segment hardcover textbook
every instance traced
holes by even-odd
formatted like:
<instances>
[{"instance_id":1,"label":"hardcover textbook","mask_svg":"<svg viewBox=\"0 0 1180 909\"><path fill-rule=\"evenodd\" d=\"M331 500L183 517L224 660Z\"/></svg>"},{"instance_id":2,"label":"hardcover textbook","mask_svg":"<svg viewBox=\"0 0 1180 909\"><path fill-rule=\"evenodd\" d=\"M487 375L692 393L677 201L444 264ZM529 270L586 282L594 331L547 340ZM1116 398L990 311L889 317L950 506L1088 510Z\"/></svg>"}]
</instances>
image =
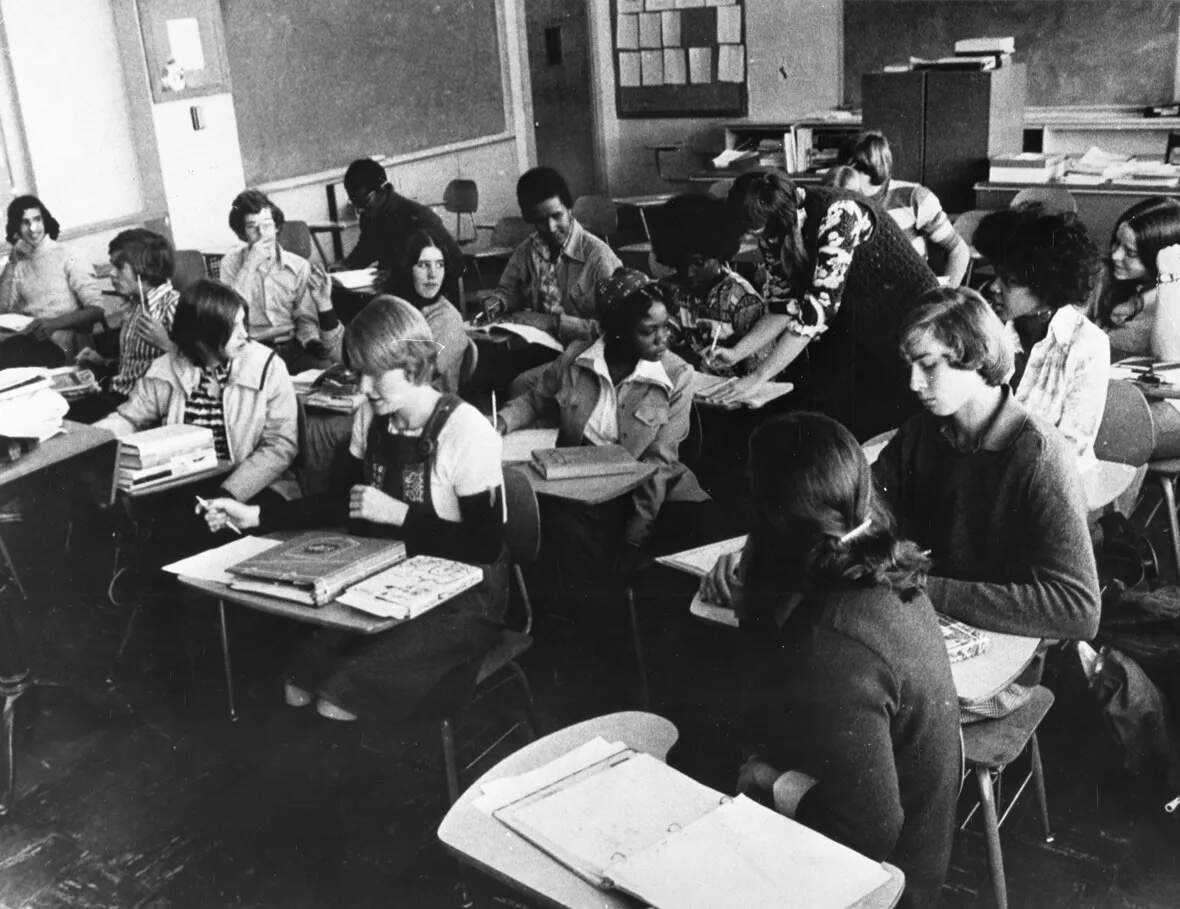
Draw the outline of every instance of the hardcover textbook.
<instances>
[{"instance_id":1,"label":"hardcover textbook","mask_svg":"<svg viewBox=\"0 0 1180 909\"><path fill-rule=\"evenodd\" d=\"M625 449L618 445L588 445L537 450L532 452L532 462L535 469L547 480L569 479L585 477L593 477L631 472L639 466L639 462Z\"/></svg>"}]
</instances>

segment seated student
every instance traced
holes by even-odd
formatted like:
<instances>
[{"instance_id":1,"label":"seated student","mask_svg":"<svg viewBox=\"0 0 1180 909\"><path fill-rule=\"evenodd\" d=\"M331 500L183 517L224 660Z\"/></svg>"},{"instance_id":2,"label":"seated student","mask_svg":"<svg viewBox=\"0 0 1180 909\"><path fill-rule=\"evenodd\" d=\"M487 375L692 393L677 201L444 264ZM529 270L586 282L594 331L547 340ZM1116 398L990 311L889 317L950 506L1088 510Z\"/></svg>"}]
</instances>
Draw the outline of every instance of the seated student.
<instances>
[{"instance_id":1,"label":"seated student","mask_svg":"<svg viewBox=\"0 0 1180 909\"><path fill-rule=\"evenodd\" d=\"M637 568L644 553L666 553L689 547L693 532L701 530L697 506L708 500L692 472L679 460L679 446L689 432L692 368L668 349L668 318L661 290L654 280L638 271L623 269L599 283L596 293L601 339L577 341L545 368L536 387L500 410L497 429L505 433L542 421L559 425L558 446L620 444L639 460L658 468L631 496L593 507L546 503L543 539L551 563L570 590L592 588L604 577L626 578Z\"/></svg>"},{"instance_id":2,"label":"seated student","mask_svg":"<svg viewBox=\"0 0 1180 909\"><path fill-rule=\"evenodd\" d=\"M7 208L6 238L12 249L0 278L0 313L18 313L32 317L33 321L22 331L0 342L0 367L29 366L60 366L72 359L81 346L79 336L85 338L93 326L104 318L99 287L88 271L79 265L68 248L56 243L61 227L36 196L24 195L14 199Z\"/></svg>"},{"instance_id":3,"label":"seated student","mask_svg":"<svg viewBox=\"0 0 1180 909\"><path fill-rule=\"evenodd\" d=\"M1022 345L1030 350L1016 389L1015 399L1035 415L1061 431L1078 458L1079 470L1091 469L1096 462L1093 445L1104 411L1110 372L1110 344L1105 334L1085 316L1084 311L1095 285L1099 267L1098 252L1075 214L1053 213L1034 208L998 211L984 218L979 227L977 247L995 267L997 277L992 283L994 305L1002 319L1014 323Z\"/></svg>"},{"instance_id":4,"label":"seated student","mask_svg":"<svg viewBox=\"0 0 1180 909\"><path fill-rule=\"evenodd\" d=\"M598 333L594 309L594 289L599 281L610 276L622 263L606 243L585 230L571 214L572 197L565 179L551 167L537 167L525 172L518 180L516 194L522 217L533 225L536 231L518 246L507 263L498 286L485 303L485 312L490 319L509 315L512 322L530 325L548 333L564 345L576 340L592 340ZM533 362L534 369L519 378L513 394L521 393L534 385L542 367ZM542 364L553 358L552 351L543 347L535 355L543 358Z\"/></svg>"},{"instance_id":5,"label":"seated student","mask_svg":"<svg viewBox=\"0 0 1180 909\"><path fill-rule=\"evenodd\" d=\"M677 349L695 367L711 371L712 353L720 346L731 347L759 320L766 310L764 302L748 281L733 270L729 263L738 251L740 238L731 224L723 200L701 195L681 195L667 201L655 215L663 229L654 250L659 262L676 270L674 276L665 282L677 293L669 304L678 337ZM759 354L755 353L741 364L747 370L758 363ZM731 370L720 364L717 372L725 375Z\"/></svg>"},{"instance_id":6,"label":"seated student","mask_svg":"<svg viewBox=\"0 0 1180 909\"><path fill-rule=\"evenodd\" d=\"M345 258L343 264L350 270L374 265L388 276L393 275L405 259L410 237L419 230L428 230L435 236L449 262L462 263L462 256L458 245L435 212L426 206L397 193L389 183L383 166L371 158L355 159L346 170L343 181L346 194L359 215L360 236L355 247ZM444 292L457 300L459 274L457 270L446 282Z\"/></svg>"},{"instance_id":7,"label":"seated student","mask_svg":"<svg viewBox=\"0 0 1180 909\"><path fill-rule=\"evenodd\" d=\"M898 425L913 408L905 392L905 371L896 357L896 325L923 292L937 285L937 279L890 218L880 217L877 208L858 194L823 186L796 187L784 173L774 171L745 173L735 181L726 203L739 229L756 235L762 259L761 290L769 311L732 348L718 348L713 361L732 366L770 345L769 352L757 367L711 396L711 400L721 405L737 405L781 373L796 386L790 397L791 406L817 409L841 420L861 439Z\"/></svg>"},{"instance_id":8,"label":"seated student","mask_svg":"<svg viewBox=\"0 0 1180 909\"><path fill-rule=\"evenodd\" d=\"M1108 333L1114 360L1132 356L1154 355L1164 359L1174 359L1173 354L1164 352L1176 347L1180 342L1170 342L1166 317L1162 324L1160 338L1155 336L1156 312L1160 297L1173 298L1180 290L1171 282L1157 280L1161 274L1172 275L1180 273L1180 201L1164 197L1152 197L1134 205L1119 216L1111 235L1107 285L1096 309L1095 321Z\"/></svg>"},{"instance_id":9,"label":"seated student","mask_svg":"<svg viewBox=\"0 0 1180 909\"><path fill-rule=\"evenodd\" d=\"M407 240L404 257L391 277L388 287L390 293L409 302L422 313L438 346L436 353L436 374L432 382L438 390L448 393L457 393L464 354L470 342L465 332L461 314L447 298L443 289L446 278L455 266L448 260L445 252L446 244L434 230L422 229L414 232Z\"/></svg>"},{"instance_id":10,"label":"seated student","mask_svg":"<svg viewBox=\"0 0 1180 909\"><path fill-rule=\"evenodd\" d=\"M175 350L154 360L123 405L97 424L121 436L163 424L182 423L209 427L213 432L219 459L231 462L235 469L218 480L219 495L247 502L277 483L293 461L297 449L296 404L294 390L286 368L275 352L248 338L246 327L246 304L238 294L219 282L202 279L189 286L178 298L170 336Z\"/></svg>"},{"instance_id":11,"label":"seated student","mask_svg":"<svg viewBox=\"0 0 1180 909\"><path fill-rule=\"evenodd\" d=\"M749 474L757 513L743 560L742 632L747 648L741 660L747 676L742 735L753 754L742 767L738 789L872 859L893 862L905 872L904 907L936 907L950 854L960 771L959 709L949 661L933 608L922 588L931 562L915 543L896 537L884 505L873 496L871 471L855 438L838 422L819 414L799 412L763 422L750 438ZM705 599L716 599L718 593L706 588Z\"/></svg>"},{"instance_id":12,"label":"seated student","mask_svg":"<svg viewBox=\"0 0 1180 909\"><path fill-rule=\"evenodd\" d=\"M936 196L923 185L892 178L892 153L886 137L878 131L865 131L856 136L841 152L839 164L851 167L857 180L839 185L855 190L876 201L896 222L924 258L928 258L928 244L939 246L944 251L946 259L941 275L949 286L957 286L962 283L970 263L970 250L966 242L954 229Z\"/></svg>"},{"instance_id":13,"label":"seated student","mask_svg":"<svg viewBox=\"0 0 1180 909\"><path fill-rule=\"evenodd\" d=\"M485 582L409 622L372 637L326 629L311 633L288 662L285 692L288 705L303 706L318 696L318 713L331 719L397 722L411 718L424 699L445 683L448 692L472 684L482 656L497 641L507 593L507 567L504 537L500 439L484 417L471 406L430 386L436 348L423 316L405 301L381 296L367 305L347 327L345 344L349 360L361 373L366 401L356 413L348 465L332 490L291 503L264 503L261 508L226 499L212 501L206 516L211 529L220 530L229 520L241 528L325 527L363 520L367 533L399 537L410 553L438 556L483 566Z\"/></svg>"},{"instance_id":14,"label":"seated student","mask_svg":"<svg viewBox=\"0 0 1180 909\"><path fill-rule=\"evenodd\" d=\"M246 245L223 256L220 267L220 279L244 297L249 307L249 329L251 338L274 348L292 372L329 367L332 362L322 338L318 311L309 289L313 269L308 261L282 248L277 238L284 221L283 211L259 190L244 190L233 201L228 219L230 228Z\"/></svg>"}]
</instances>

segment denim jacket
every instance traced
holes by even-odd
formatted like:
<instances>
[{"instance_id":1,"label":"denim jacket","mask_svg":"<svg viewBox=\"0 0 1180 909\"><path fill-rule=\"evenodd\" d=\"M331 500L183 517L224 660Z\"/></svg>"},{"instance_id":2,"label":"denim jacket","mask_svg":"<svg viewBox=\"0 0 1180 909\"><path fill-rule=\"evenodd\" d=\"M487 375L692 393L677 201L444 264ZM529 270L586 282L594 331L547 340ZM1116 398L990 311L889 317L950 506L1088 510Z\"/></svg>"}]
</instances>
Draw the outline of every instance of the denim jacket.
<instances>
[{"instance_id":1,"label":"denim jacket","mask_svg":"<svg viewBox=\"0 0 1180 909\"><path fill-rule=\"evenodd\" d=\"M671 390L651 382L626 382L619 388L617 418L620 444L640 461L657 466L656 472L633 492L633 512L625 531L625 542L638 546L648 541L663 501L703 501L708 499L692 472L678 460L680 443L687 437L690 425L692 367L675 354L665 353L659 360L670 380ZM595 341L577 341L546 368L536 389L510 402L500 413L508 432L539 422L559 425L558 446L582 445L585 428L599 397L599 378L587 360L579 358Z\"/></svg>"}]
</instances>

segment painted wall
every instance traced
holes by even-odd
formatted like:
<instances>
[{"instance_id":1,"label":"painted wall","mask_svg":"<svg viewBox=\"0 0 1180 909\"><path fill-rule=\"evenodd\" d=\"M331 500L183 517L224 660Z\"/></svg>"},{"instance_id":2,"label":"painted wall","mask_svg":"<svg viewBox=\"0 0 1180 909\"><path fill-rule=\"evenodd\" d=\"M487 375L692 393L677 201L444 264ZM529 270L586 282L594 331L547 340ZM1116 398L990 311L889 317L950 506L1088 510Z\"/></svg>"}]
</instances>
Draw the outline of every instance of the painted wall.
<instances>
[{"instance_id":1,"label":"painted wall","mask_svg":"<svg viewBox=\"0 0 1180 909\"><path fill-rule=\"evenodd\" d=\"M747 21L749 121L788 120L832 108L840 98L842 49L842 0L746 0ZM609 0L588 0L591 23L592 82L596 92L595 109L601 182L612 196L649 193L671 188L657 174L654 156L647 146L655 144L687 145L695 137L714 137L714 144L720 147L721 126L733 119L620 119L616 116ZM667 155L668 168L685 170L697 159Z\"/></svg>"}]
</instances>

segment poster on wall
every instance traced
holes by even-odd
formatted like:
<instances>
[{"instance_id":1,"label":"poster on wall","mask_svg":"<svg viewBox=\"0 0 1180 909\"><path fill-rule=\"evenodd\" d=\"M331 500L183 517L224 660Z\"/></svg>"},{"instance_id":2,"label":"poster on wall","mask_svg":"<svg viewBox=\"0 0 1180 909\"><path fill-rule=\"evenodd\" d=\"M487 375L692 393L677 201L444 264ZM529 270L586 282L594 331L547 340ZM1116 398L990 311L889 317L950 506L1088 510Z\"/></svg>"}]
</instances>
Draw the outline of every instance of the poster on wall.
<instances>
[{"instance_id":1,"label":"poster on wall","mask_svg":"<svg viewBox=\"0 0 1180 909\"><path fill-rule=\"evenodd\" d=\"M744 116L747 112L746 71L746 22L744 0L612 0L612 23L617 115L621 118Z\"/></svg>"},{"instance_id":2,"label":"poster on wall","mask_svg":"<svg viewBox=\"0 0 1180 909\"><path fill-rule=\"evenodd\" d=\"M139 0L139 15L153 98L156 103L228 91L229 83L220 10L216 0Z\"/></svg>"}]
</instances>

